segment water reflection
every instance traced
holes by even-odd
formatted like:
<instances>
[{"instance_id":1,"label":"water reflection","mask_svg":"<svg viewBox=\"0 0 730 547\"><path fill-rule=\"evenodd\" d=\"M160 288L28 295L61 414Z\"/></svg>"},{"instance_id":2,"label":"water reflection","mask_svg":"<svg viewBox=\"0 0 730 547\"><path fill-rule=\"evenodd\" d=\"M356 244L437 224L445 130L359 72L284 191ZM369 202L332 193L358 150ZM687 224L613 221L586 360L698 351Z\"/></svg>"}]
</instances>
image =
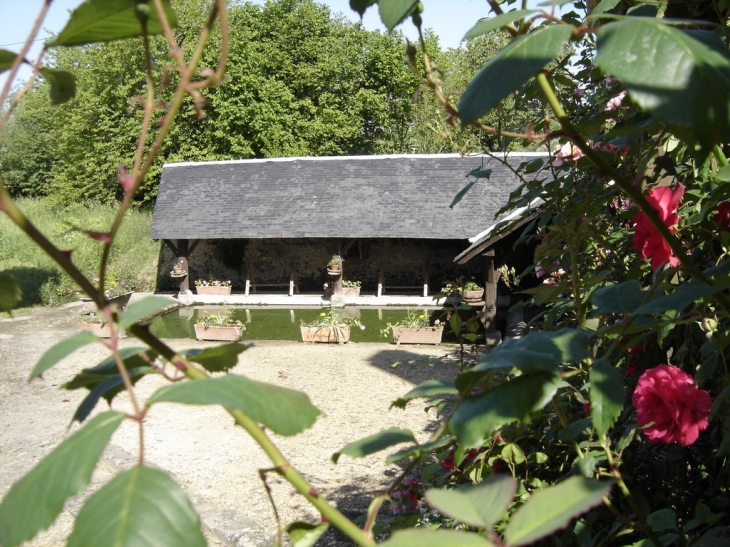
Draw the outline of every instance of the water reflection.
<instances>
[{"instance_id":1,"label":"water reflection","mask_svg":"<svg viewBox=\"0 0 730 547\"><path fill-rule=\"evenodd\" d=\"M266 306L257 308L232 308L234 320L245 322L244 340L300 340L300 321L313 321L323 312L322 308L305 308L289 309ZM383 342L391 340L381 335L380 330L403 319L406 315L406 308L361 308L350 306L332 311L334 314L361 321L365 329L352 329L351 338L352 342ZM204 306L206 307L185 307L155 318L150 325L152 333L161 338L195 338L193 326L199 316L205 311L213 313L220 312L224 307ZM441 308L427 308L432 315L432 320L440 317ZM444 338L448 340L448 330Z\"/></svg>"}]
</instances>

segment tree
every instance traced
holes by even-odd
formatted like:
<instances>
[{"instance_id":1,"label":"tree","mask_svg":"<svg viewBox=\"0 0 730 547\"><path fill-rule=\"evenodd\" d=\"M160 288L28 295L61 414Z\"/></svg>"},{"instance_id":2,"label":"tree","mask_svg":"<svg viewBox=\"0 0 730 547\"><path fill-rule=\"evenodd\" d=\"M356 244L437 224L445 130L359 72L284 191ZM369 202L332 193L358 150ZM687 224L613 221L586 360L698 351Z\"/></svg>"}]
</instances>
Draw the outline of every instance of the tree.
<instances>
[{"instance_id":1,"label":"tree","mask_svg":"<svg viewBox=\"0 0 730 547\"><path fill-rule=\"evenodd\" d=\"M230 44L227 83L201 92L207 103L202 117L192 98L187 97L177 117L175 127L137 200L153 200L162 164L167 161L194 161L292 156L350 155L408 151L413 96L419 79L407 70L404 61L405 44L400 34L372 32L330 13L329 9L310 0L269 0L264 6L247 3L232 6L229 15ZM47 83L38 84L6 130L5 140L15 143L33 135L37 157L22 159L12 146L0 149L0 166L14 193L48 194L64 201L87 199L114 201L123 197L117 181L117 167L133 156L143 114L135 98L145 93L144 59L134 39L57 49L47 59L57 69L73 70L78 80L78 96L48 116L41 105L47 93ZM187 37L198 35L210 0L176 1L179 23L174 33L188 56L195 43ZM172 62L166 54L162 37L151 37L152 71L158 82ZM201 67L216 66L219 50L212 48L203 56ZM162 90L162 98L169 101L178 77L171 72L168 87ZM163 110L156 111L159 120L165 115Z\"/></svg>"}]
</instances>

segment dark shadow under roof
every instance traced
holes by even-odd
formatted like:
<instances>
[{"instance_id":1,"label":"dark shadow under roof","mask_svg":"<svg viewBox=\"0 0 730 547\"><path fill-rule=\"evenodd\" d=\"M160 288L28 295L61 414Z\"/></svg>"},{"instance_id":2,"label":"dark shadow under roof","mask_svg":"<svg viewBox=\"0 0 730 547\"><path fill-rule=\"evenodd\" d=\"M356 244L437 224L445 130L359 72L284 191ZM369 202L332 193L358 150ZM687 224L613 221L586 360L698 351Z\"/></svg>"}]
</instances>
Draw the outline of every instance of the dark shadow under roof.
<instances>
[{"instance_id":1,"label":"dark shadow under roof","mask_svg":"<svg viewBox=\"0 0 730 547\"><path fill-rule=\"evenodd\" d=\"M365 238L466 239L495 222L495 213L507 202L509 195L520 183L510 170L495 159L483 155L465 157L450 155L412 155L298 158L166 164L163 168L151 229L152 239L275 238ZM452 210L449 206L456 195L474 177L466 177L470 171L491 168L490 180L481 179ZM514 166L545 154L510 154L509 161Z\"/></svg>"}]
</instances>

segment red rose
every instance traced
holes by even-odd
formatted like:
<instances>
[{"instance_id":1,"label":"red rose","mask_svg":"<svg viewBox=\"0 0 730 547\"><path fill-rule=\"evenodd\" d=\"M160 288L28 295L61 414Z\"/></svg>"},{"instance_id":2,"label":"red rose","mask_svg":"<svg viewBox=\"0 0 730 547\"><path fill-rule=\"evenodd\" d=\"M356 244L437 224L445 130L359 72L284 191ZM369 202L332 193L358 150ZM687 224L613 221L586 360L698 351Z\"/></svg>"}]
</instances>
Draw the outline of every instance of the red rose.
<instances>
[{"instance_id":1,"label":"red rose","mask_svg":"<svg viewBox=\"0 0 730 547\"><path fill-rule=\"evenodd\" d=\"M697 388L692 377L681 370L667 364L663 364L644 372L639 379L631 401L638 412L637 423L642 427L652 422L654 424L642 430L648 442L654 445L660 441L667 443L679 442L684 447L696 442L700 431L707 428L710 409L712 403L708 392Z\"/></svg>"},{"instance_id":2,"label":"red rose","mask_svg":"<svg viewBox=\"0 0 730 547\"><path fill-rule=\"evenodd\" d=\"M716 212L714 219L722 228L726 230L730 230L730 201L729 201L718 204L714 209Z\"/></svg>"},{"instance_id":3,"label":"red rose","mask_svg":"<svg viewBox=\"0 0 730 547\"><path fill-rule=\"evenodd\" d=\"M655 270L668 261L673 266L678 266L679 260L673 254L669 246L643 212L639 212L633 219L635 229L633 246L635 250L640 251L643 257L652 259L652 266ZM678 220L677 210L684 193L685 187L679 183L674 190L668 187L658 187L649 190L646 200L657 212L659 217L669 229L671 233L675 233Z\"/></svg>"},{"instance_id":4,"label":"red rose","mask_svg":"<svg viewBox=\"0 0 730 547\"><path fill-rule=\"evenodd\" d=\"M638 372L640 369L639 364L635 361L631 361L627 364L627 368L626 371L629 376L635 376Z\"/></svg>"}]
</instances>

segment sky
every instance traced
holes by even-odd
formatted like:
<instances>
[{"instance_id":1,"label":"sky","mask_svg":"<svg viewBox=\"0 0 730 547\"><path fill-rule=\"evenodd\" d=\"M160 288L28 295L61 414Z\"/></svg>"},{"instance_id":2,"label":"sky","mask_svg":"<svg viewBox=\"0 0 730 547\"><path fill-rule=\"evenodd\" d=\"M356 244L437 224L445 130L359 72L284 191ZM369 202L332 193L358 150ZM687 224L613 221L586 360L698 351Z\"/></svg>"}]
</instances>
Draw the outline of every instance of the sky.
<instances>
[{"instance_id":1,"label":"sky","mask_svg":"<svg viewBox=\"0 0 730 547\"><path fill-rule=\"evenodd\" d=\"M484 0L424 0L425 9L422 15L424 28L432 28L439 37L442 47L450 48L458 47L464 35L478 19L489 16L488 3ZM0 0L0 48L16 52L22 47L22 43L26 40L44 0ZM68 18L68 12L82 3L82 0L53 0L42 28L54 33L61 30ZM333 13L341 13L353 21L359 20L359 15L350 9L348 0L316 0L329 6ZM370 30L386 30L379 18L377 6L373 6L367 10L363 22L364 26ZM29 60L35 60L42 46L43 39L49 35L41 30L40 36L29 56ZM407 22L399 27L411 41L418 37L412 23ZM31 71L26 69L21 75L21 79L26 79ZM4 85L6 79L4 75L0 75L0 86ZM263 0L253 0L257 3L263 3Z\"/></svg>"}]
</instances>

